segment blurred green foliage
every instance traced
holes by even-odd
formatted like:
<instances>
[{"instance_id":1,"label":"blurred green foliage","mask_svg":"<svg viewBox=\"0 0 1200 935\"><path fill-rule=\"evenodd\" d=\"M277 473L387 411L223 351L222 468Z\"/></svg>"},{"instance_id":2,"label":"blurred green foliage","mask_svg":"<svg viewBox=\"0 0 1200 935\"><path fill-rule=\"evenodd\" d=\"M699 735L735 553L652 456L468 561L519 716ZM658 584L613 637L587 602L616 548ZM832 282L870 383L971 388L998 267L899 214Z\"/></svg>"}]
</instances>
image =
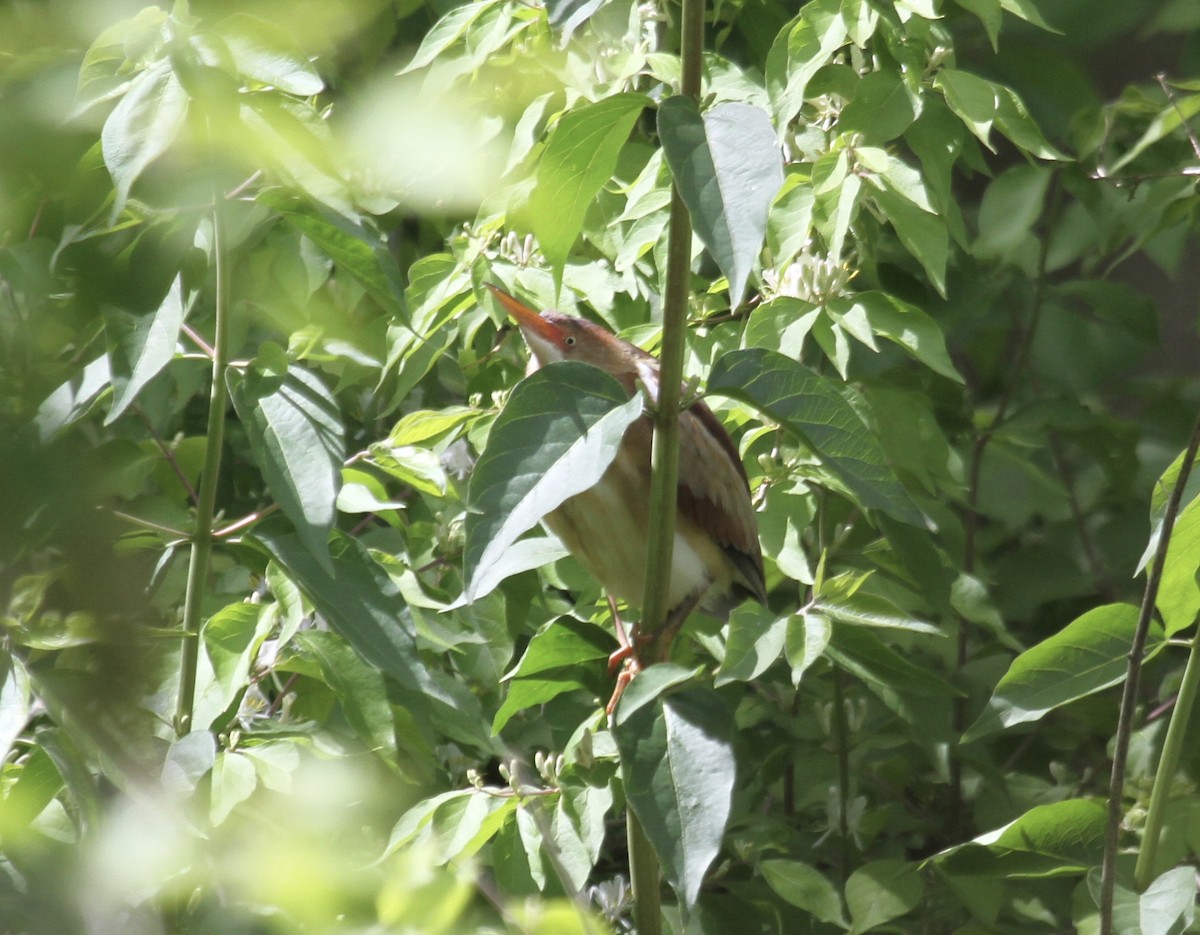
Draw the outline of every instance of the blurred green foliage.
<instances>
[{"instance_id":1,"label":"blurred green foliage","mask_svg":"<svg viewBox=\"0 0 1200 935\"><path fill-rule=\"evenodd\" d=\"M721 0L709 11L703 109L750 105L779 139L784 176L750 254L695 245L688 373L712 381L714 407L739 441L759 510L771 605L689 624L646 709L615 732L605 718L609 616L596 584L552 543L523 539L498 588L463 602L471 470L498 418L520 420L524 352L481 285L494 280L531 301L594 317L650 350L657 346L670 180L652 112L678 81L677 6L657 3L375 0L147 3L0 1L0 588L0 929L13 932L515 932L554 935L629 930L624 802L661 812L656 847L715 833L716 859L689 867L666 919L671 932L1095 931L1093 889L1119 680L1143 555L1199 404L1195 304L1200 18L1185 0L1098 5L1077 0ZM1129 765L1124 846L1136 852L1184 654L1199 608L1194 479L1176 530ZM1194 726L1169 792L1151 896L1119 890L1147 931L1195 931L1193 866L1200 851ZM185 635L185 596L204 465L215 465L215 541L192 635ZM230 355L223 444L210 451L210 377L218 317ZM698 817L651 783L626 791L663 757L708 797ZM180 718L181 667L195 666L194 702ZM663 740L680 723L700 725L692 747ZM748 301L731 301L725 271L749 279ZM774 155L750 179L779 186ZM849 441L821 433L831 412Z\"/></svg>"}]
</instances>

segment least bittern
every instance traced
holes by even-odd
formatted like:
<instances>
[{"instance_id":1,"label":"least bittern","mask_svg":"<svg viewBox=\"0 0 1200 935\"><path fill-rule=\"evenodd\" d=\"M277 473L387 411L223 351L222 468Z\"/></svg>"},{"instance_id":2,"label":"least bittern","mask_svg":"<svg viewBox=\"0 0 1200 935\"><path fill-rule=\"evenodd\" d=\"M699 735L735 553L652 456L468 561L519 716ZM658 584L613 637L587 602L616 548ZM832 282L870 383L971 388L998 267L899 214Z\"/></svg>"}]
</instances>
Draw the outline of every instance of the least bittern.
<instances>
[{"instance_id":1,"label":"least bittern","mask_svg":"<svg viewBox=\"0 0 1200 935\"><path fill-rule=\"evenodd\" d=\"M667 616L659 642L666 647L694 608L724 620L735 605L749 597L766 604L763 564L747 477L734 443L708 407L697 399L680 412L680 450L676 521ZM542 520L610 595L635 606L643 600L648 535L653 419L647 414L631 424L612 463L595 487L568 499ZM561 360L576 360L596 366L617 379L631 397L643 386L653 405L658 400L659 362L653 356L587 320L548 310L539 314L490 283L489 288L516 323L532 353L531 370ZM609 705L610 714L622 688L641 661L613 610L621 647L613 661L627 660L627 668Z\"/></svg>"}]
</instances>

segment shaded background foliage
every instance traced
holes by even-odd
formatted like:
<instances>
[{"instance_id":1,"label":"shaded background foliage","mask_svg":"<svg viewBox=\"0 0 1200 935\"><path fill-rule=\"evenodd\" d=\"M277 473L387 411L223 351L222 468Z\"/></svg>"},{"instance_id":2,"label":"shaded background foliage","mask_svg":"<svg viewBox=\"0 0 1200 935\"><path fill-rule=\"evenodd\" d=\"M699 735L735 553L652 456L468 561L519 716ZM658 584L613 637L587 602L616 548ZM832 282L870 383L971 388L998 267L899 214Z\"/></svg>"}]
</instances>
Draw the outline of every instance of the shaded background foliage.
<instances>
[{"instance_id":1,"label":"shaded background foliage","mask_svg":"<svg viewBox=\"0 0 1200 935\"><path fill-rule=\"evenodd\" d=\"M620 814L627 797L665 820L652 832L679 898L666 911L674 931L1092 931L1116 694L1142 584L1133 578L1165 498L1159 480L1183 447L1197 410L1193 144L1177 118L1200 110L1197 16L1191 3L969 2L718 3L707 28L706 104L750 103L775 120L787 173L752 261L750 301L731 303L721 247L696 252L688 372L708 380L715 407L739 439L759 505L772 606L739 610L727 628L698 620L615 734L600 715L612 642L596 586L550 542L523 538L499 587L462 604L471 469L493 430L520 419L523 352L479 287L491 279L567 311L586 311L648 348L657 346L668 182L652 107L678 77L673 6L346 1L335 3L5 3L0 10L0 573L6 647L0 703L0 915L9 931L599 931L629 926ZM1125 853L1135 855L1184 659L1196 610L1194 509L1180 517L1129 761ZM1194 727L1169 791L1148 909L1122 876L1122 931L1189 929L1200 826ZM195 707L177 705L189 549L208 446L214 320L225 303L232 370L215 492L217 543L199 595ZM793 387L802 385L870 444L864 480ZM675 805L691 781L708 797L694 828L718 856L689 853ZM649 776L658 757L697 758L712 770L663 792ZM670 748L664 724L698 724L696 747ZM567 165L572 198L543 183Z\"/></svg>"}]
</instances>

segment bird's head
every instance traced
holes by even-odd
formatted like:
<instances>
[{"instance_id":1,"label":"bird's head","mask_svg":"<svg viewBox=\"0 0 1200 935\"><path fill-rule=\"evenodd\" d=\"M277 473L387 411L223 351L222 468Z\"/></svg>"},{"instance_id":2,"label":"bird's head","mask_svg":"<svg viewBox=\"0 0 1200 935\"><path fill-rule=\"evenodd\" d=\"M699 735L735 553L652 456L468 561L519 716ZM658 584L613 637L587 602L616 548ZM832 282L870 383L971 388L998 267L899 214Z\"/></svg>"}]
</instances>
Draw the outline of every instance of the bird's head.
<instances>
[{"instance_id":1,"label":"bird's head","mask_svg":"<svg viewBox=\"0 0 1200 935\"><path fill-rule=\"evenodd\" d=\"M518 326L539 367L559 360L575 360L593 365L615 376L636 373L636 360L650 356L634 346L618 338L593 322L554 311L536 312L490 283L488 287Z\"/></svg>"}]
</instances>

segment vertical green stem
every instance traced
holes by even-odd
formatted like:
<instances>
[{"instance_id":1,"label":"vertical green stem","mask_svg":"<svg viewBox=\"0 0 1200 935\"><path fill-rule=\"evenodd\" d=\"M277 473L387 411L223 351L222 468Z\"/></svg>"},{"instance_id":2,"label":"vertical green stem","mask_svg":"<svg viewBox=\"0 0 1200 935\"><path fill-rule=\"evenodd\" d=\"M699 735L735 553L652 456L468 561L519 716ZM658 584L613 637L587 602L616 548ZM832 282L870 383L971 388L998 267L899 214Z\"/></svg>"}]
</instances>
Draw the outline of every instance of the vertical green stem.
<instances>
[{"instance_id":1,"label":"vertical green stem","mask_svg":"<svg viewBox=\"0 0 1200 935\"><path fill-rule=\"evenodd\" d=\"M186 586L183 619L184 638L181 653L179 690L177 698L175 725L177 735L182 736L191 730L203 599L207 583L227 402L226 371L228 367L228 270L225 256L224 197L215 181L213 187L213 233L212 248L215 285L214 294L214 334L206 450L199 490Z\"/></svg>"},{"instance_id":2,"label":"vertical green stem","mask_svg":"<svg viewBox=\"0 0 1200 935\"><path fill-rule=\"evenodd\" d=\"M1168 728L1160 761L1155 774L1141 846L1135 869L1135 882L1139 891L1144 891L1153 880L1157 851L1163 824L1163 814L1177 772L1186 734L1200 685L1200 626L1193 635L1184 675Z\"/></svg>"},{"instance_id":3,"label":"vertical green stem","mask_svg":"<svg viewBox=\"0 0 1200 935\"><path fill-rule=\"evenodd\" d=\"M651 634L662 630L667 617L670 572L672 564L679 462L679 417L683 368L686 346L686 325L690 294L692 227L677 185L673 185L669 225L658 399L655 414L645 595L640 629ZM658 858L633 810L627 807L627 833L637 935L661 935L661 899ZM682 0L681 45L682 72L680 93L699 100L704 31L704 0ZM670 647L654 646L655 658L660 658Z\"/></svg>"},{"instance_id":4,"label":"vertical green stem","mask_svg":"<svg viewBox=\"0 0 1200 935\"><path fill-rule=\"evenodd\" d=\"M1136 708L1141 666L1147 636L1153 616L1174 524L1180 509L1182 496L1200 445L1200 419L1194 426L1173 488L1164 510L1160 534L1143 597L1138 621L1128 658L1127 671L1121 699L1108 798L1108 809L1101 878L1100 917L1100 935L1114 935L1113 908L1122 802L1129 745Z\"/></svg>"},{"instance_id":5,"label":"vertical green stem","mask_svg":"<svg viewBox=\"0 0 1200 935\"><path fill-rule=\"evenodd\" d=\"M627 807L627 836L630 864L631 887L634 903L634 922L637 935L661 935L662 929L661 902L659 871L657 856L641 824L631 808Z\"/></svg>"},{"instance_id":6,"label":"vertical green stem","mask_svg":"<svg viewBox=\"0 0 1200 935\"><path fill-rule=\"evenodd\" d=\"M848 806L851 792L849 754L849 728L844 690L844 675L840 667L834 666L832 670L833 686L833 710L832 727L837 755L839 804L838 813L838 833L840 840L840 866L843 884L848 877L851 857Z\"/></svg>"}]
</instances>

